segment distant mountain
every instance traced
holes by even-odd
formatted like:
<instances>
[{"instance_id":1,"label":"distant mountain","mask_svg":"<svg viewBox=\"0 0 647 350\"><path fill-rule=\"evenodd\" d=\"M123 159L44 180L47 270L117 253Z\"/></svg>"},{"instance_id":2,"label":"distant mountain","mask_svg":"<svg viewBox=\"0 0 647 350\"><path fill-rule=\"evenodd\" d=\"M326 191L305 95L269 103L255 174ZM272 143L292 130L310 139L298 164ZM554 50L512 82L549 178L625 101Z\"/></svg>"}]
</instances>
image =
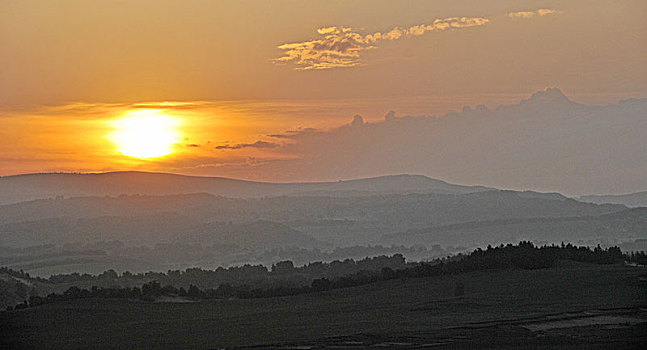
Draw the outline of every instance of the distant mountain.
<instances>
[{"instance_id":1,"label":"distant mountain","mask_svg":"<svg viewBox=\"0 0 647 350\"><path fill-rule=\"evenodd\" d=\"M634 193L621 195L590 195L578 197L580 201L599 204L603 204L607 203L612 204L621 204L630 207L647 207L647 191Z\"/></svg>"},{"instance_id":2,"label":"distant mountain","mask_svg":"<svg viewBox=\"0 0 647 350\"><path fill-rule=\"evenodd\" d=\"M0 205L44 198L92 196L116 196L124 194L160 195L198 193L208 193L213 195L240 198L247 198L288 195L295 196L318 196L337 195L341 193L370 194L405 193L436 193L459 194L488 190L488 188L477 186L460 186L418 175L398 175L333 182L291 183L269 183L248 181L217 177L201 177L162 173L132 172L110 172L93 174L68 174L62 173L34 174L0 177Z\"/></svg>"}]
</instances>

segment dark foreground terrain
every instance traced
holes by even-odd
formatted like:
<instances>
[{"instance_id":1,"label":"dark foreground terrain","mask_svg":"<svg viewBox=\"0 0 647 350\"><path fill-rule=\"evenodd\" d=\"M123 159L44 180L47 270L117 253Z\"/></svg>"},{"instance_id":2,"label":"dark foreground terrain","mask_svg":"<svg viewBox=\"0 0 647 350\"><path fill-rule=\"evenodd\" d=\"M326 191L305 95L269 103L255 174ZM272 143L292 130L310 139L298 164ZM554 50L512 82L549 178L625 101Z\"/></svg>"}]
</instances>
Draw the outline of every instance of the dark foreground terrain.
<instances>
[{"instance_id":1,"label":"dark foreground terrain","mask_svg":"<svg viewBox=\"0 0 647 350\"><path fill-rule=\"evenodd\" d=\"M319 349L406 348L560 348L644 348L647 342L647 268L562 262L557 267L535 270L508 270L473 272L461 275L390 280L357 287L286 297L253 299L207 300L198 302L176 299L153 303L123 300L83 299L0 313L0 348L19 349L131 348L148 349L212 349L226 347L249 348ZM465 296L454 297L456 282L465 284Z\"/></svg>"}]
</instances>

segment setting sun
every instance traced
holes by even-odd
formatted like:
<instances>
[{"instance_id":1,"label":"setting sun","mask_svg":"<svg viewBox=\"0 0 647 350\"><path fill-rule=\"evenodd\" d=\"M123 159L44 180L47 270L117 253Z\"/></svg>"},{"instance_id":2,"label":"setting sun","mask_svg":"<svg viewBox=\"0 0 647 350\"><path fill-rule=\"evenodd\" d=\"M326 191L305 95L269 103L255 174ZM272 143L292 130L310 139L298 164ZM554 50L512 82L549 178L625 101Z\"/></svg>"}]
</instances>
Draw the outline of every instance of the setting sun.
<instances>
[{"instance_id":1,"label":"setting sun","mask_svg":"<svg viewBox=\"0 0 647 350\"><path fill-rule=\"evenodd\" d=\"M179 141L180 135L177 129L179 122L176 118L165 114L158 110L139 110L128 112L121 118L114 121L113 124L115 130L111 135L111 139L117 146L120 153L127 156L137 158L155 158L164 156L173 152L173 145Z\"/></svg>"},{"instance_id":2,"label":"setting sun","mask_svg":"<svg viewBox=\"0 0 647 350\"><path fill-rule=\"evenodd\" d=\"M283 0L147 0L110 2L97 0L33 1L0 0L0 349L97 349L374 348L416 349L435 345L460 349L563 348L636 348L647 340L647 0L509 0L305 1Z\"/></svg>"}]
</instances>

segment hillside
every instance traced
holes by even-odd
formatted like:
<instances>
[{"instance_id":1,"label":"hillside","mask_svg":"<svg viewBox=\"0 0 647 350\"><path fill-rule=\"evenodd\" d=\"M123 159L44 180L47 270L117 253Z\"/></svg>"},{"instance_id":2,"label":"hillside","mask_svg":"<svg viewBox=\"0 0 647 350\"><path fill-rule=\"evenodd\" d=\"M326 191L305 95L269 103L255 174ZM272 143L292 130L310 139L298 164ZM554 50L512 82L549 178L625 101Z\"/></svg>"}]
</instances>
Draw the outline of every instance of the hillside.
<instances>
[{"instance_id":1,"label":"hillside","mask_svg":"<svg viewBox=\"0 0 647 350\"><path fill-rule=\"evenodd\" d=\"M481 221L431 227L389 234L382 237L382 242L387 244L396 242L409 245L418 244L477 244L484 245L491 244L495 245L504 242L512 242L527 239L552 242L567 241L573 242L602 241L613 242L647 237L647 208L637 208L604 215L555 218L539 218Z\"/></svg>"},{"instance_id":2,"label":"hillside","mask_svg":"<svg viewBox=\"0 0 647 350\"><path fill-rule=\"evenodd\" d=\"M26 247L31 245L58 244L65 244L81 242L120 241L130 245L145 245L152 246L159 243L178 243L187 244L198 243L204 245L229 245L256 249L294 246L306 248L323 247L328 246L306 234L277 223L266 221L252 221L241 223L202 223L174 213L165 213L131 217L117 216L104 216L74 219L69 217L51 218L33 221L0 225L0 241L4 246L17 247Z\"/></svg>"},{"instance_id":3,"label":"hillside","mask_svg":"<svg viewBox=\"0 0 647 350\"><path fill-rule=\"evenodd\" d=\"M239 225L255 222L277 223L336 246L355 244L376 244L382 235L412 229L477 221L554 217L594 216L625 210L624 206L583 203L555 194L506 191L484 191L459 195L447 194L391 194L349 197L303 196L244 199L225 198L206 194L155 196L83 197L75 198L38 200L0 206L0 241L3 245L20 247L50 243L64 244L78 241L113 240L117 239L134 244L153 244L159 242L185 242L229 244L239 243L233 235L209 236L200 232L210 232L205 227L214 223L233 223ZM290 243L297 246L312 247L305 239L283 239L276 236L272 246ZM258 231L256 236L263 241L262 236ZM245 245L253 245L250 240ZM268 234L275 231L265 230Z\"/></svg>"}]
</instances>

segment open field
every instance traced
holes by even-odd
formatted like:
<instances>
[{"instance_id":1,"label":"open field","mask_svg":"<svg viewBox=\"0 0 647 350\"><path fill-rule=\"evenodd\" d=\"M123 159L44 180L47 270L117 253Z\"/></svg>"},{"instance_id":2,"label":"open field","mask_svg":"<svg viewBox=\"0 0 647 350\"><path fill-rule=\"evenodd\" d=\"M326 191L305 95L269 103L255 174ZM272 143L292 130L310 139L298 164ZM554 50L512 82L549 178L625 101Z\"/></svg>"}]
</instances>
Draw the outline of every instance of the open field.
<instances>
[{"instance_id":1,"label":"open field","mask_svg":"<svg viewBox=\"0 0 647 350\"><path fill-rule=\"evenodd\" d=\"M117 300L80 300L0 313L0 348L49 349L69 349L95 347L108 348L205 349L224 347L270 347L301 346L305 348L363 348L367 347L414 348L442 347L489 348L539 347L636 348L647 343L647 285L645 268L564 263L558 267L538 270L512 270L477 272L462 275L388 281L352 288L289 297L241 300L210 300L192 303L151 303ZM453 297L456 281L465 284L465 297Z\"/></svg>"}]
</instances>

